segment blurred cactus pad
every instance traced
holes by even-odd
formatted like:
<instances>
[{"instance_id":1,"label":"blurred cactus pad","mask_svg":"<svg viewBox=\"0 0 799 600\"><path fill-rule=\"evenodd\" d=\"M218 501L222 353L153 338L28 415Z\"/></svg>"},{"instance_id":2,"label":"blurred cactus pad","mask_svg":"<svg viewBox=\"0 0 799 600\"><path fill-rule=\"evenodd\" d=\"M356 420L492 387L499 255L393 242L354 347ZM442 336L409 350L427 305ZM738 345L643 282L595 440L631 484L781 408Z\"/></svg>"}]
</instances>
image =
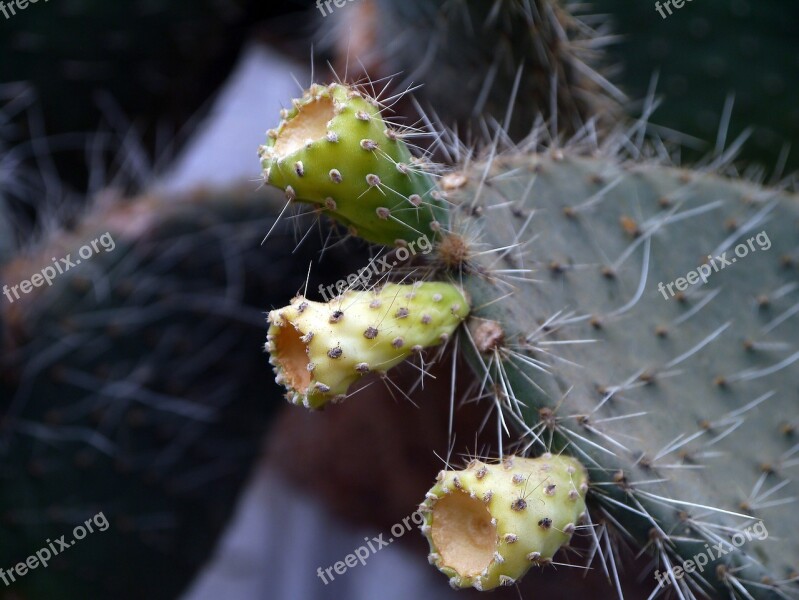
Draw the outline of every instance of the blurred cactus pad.
<instances>
[{"instance_id":1,"label":"blurred cactus pad","mask_svg":"<svg viewBox=\"0 0 799 600\"><path fill-rule=\"evenodd\" d=\"M688 0L658 11L655 1L595 0L588 2L542 0L477 2L458 0L369 0L355 5L368 25L361 41L367 50L365 60L384 76L404 75L403 84L422 82L417 98L449 124L468 122L477 133L493 122L503 123L508 134L516 140L525 136L536 119L557 120L557 130L571 134L590 122L599 129L620 119L623 105L636 105L653 90L661 101L651 118L654 132L686 142L680 153L694 163L714 148L720 126L724 126L731 140L745 133L749 141L741 148L742 168L754 163L767 171L799 168L799 152L785 154L799 136L799 49L795 40L799 22L799 4L782 0ZM354 10L335 12L344 46L351 34ZM725 110L728 98L734 100L730 114Z\"/></svg>"},{"instance_id":2,"label":"blurred cactus pad","mask_svg":"<svg viewBox=\"0 0 799 600\"><path fill-rule=\"evenodd\" d=\"M22 562L49 539L71 538L73 527L101 511L110 524L105 532L96 532L54 558L48 568L29 572L10 587L20 598L176 598L211 554L218 536L234 508L237 495L252 467L280 396L269 372L262 369L262 347L267 328L264 306L279 305L286 286L300 290L306 279L295 263L317 260L321 242L310 240L298 250L292 228L275 227L270 243L260 246L266 231L271 230L283 201L280 193L232 189L179 196L151 194L134 199L108 198L94 205L73 230L59 229L45 235L40 242L1 265L0 280L11 289L0 305L3 351L0 378L3 417L0 429L0 529L0 563L5 569ZM75 265L26 295L17 286L53 263L52 257L69 259ZM325 265L331 274L343 277L350 269L341 252L330 248ZM79 258L79 249L104 235L104 245L86 261Z\"/></svg>"},{"instance_id":3,"label":"blurred cactus pad","mask_svg":"<svg viewBox=\"0 0 799 600\"><path fill-rule=\"evenodd\" d=\"M734 99L729 131L730 140L748 130L752 134L740 157L770 170L782 162L781 153L799 138L799 49L796 42L796 32L799 27L799 4L777 0L714 0L685 2L681 8L672 8L672 14L663 8L664 19L657 11L654 2L629 2L625 0L594 0L589 12L609 15L620 40L608 47L609 56L623 69L618 82L632 99L646 96L654 72L659 74L657 90L663 101L653 117L653 122L706 142L688 156L695 157L713 147L728 97ZM784 158L788 171L799 169L799 153L795 149Z\"/></svg>"}]
</instances>

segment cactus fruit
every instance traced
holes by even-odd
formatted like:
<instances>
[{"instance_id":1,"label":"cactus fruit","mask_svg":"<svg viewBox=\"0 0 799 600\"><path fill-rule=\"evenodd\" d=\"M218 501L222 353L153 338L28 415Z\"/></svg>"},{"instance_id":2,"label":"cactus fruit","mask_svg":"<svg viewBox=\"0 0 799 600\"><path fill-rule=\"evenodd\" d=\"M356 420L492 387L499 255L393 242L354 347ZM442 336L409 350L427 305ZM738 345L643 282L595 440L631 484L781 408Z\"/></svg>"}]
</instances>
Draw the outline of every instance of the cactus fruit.
<instances>
[{"instance_id":1,"label":"cactus fruit","mask_svg":"<svg viewBox=\"0 0 799 600\"><path fill-rule=\"evenodd\" d=\"M444 205L435 188L435 182L424 161L413 156L403 139L412 133L384 120L379 102L368 95L365 90L337 83L326 86L314 85L299 99L294 100L292 109L284 109L279 127L268 132L267 143L258 149L265 181L284 190L289 201L297 200L314 203L347 227L352 234L375 243L392 246L414 241L423 236L432 239L443 224Z\"/></svg>"},{"instance_id":2,"label":"cactus fruit","mask_svg":"<svg viewBox=\"0 0 799 600\"><path fill-rule=\"evenodd\" d=\"M489 590L502 585L511 585L525 574L532 565L548 565L557 551L569 542L575 530L585 519L585 496L588 489L588 480L585 468L575 458L545 454L538 458L506 457L498 464L489 464L476 460L472 461L465 470L440 472L436 484L428 493L420 508L425 517L422 530L430 545L429 561L450 577L450 584L455 588L473 587L479 590Z\"/></svg>"},{"instance_id":3,"label":"cactus fruit","mask_svg":"<svg viewBox=\"0 0 799 600\"><path fill-rule=\"evenodd\" d=\"M458 287L450 284L417 282L411 285L387 284L378 289L346 292L326 303L311 301L298 295L289 306L269 312L270 325L266 346L277 376L275 381L287 387L287 400L313 409L321 408L329 401L343 400L350 385L368 372L384 373L414 353L421 352L424 348L444 343L468 314L468 302Z\"/></svg>"}]
</instances>

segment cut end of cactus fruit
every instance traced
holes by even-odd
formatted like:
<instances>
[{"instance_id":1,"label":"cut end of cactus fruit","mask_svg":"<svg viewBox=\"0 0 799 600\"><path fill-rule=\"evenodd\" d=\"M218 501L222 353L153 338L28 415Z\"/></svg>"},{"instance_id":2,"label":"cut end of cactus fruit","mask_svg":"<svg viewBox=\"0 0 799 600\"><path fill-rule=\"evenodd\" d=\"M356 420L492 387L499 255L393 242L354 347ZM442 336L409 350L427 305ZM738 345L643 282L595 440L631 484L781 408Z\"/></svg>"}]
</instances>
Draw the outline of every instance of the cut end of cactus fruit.
<instances>
[{"instance_id":1,"label":"cut end of cactus fruit","mask_svg":"<svg viewBox=\"0 0 799 600\"><path fill-rule=\"evenodd\" d=\"M446 496L437 503L433 509L433 514L431 535L442 561L442 567L447 567L466 577L477 577L488 567L494 558L497 542L497 527L484 503L480 500L462 492L456 492Z\"/></svg>"},{"instance_id":2,"label":"cut end of cactus fruit","mask_svg":"<svg viewBox=\"0 0 799 600\"><path fill-rule=\"evenodd\" d=\"M307 104L301 106L295 116L287 120L280 134L275 141L273 149L275 156L278 160L302 149L309 140L316 140L326 136L328 123L335 115L333 102L330 96L321 96L313 99Z\"/></svg>"},{"instance_id":3,"label":"cut end of cactus fruit","mask_svg":"<svg viewBox=\"0 0 799 600\"><path fill-rule=\"evenodd\" d=\"M310 362L308 355L308 348L301 338L304 334L290 324L284 322L283 326L277 326L273 339L275 350L274 355L289 386L298 391L305 394L310 386L312 378L309 368Z\"/></svg>"}]
</instances>

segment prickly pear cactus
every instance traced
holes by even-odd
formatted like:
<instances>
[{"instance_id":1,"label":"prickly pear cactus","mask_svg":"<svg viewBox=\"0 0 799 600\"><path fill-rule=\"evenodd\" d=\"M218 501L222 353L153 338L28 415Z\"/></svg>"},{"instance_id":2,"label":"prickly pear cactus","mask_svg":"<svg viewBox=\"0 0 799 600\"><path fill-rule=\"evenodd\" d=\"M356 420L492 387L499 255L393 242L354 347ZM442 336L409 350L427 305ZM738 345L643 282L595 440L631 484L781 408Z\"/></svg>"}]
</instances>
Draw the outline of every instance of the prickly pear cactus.
<instances>
[{"instance_id":1,"label":"prickly pear cactus","mask_svg":"<svg viewBox=\"0 0 799 600\"><path fill-rule=\"evenodd\" d=\"M454 330L468 314L468 302L457 287L449 284L417 282L411 285L386 284L379 288L365 291L348 291L326 303L310 301L301 296L294 298L290 306L269 312L270 325L266 347L277 375L276 381L288 388L287 398L295 404L301 404L308 408L320 408L328 402L344 399L348 388L363 375L372 372L383 374L412 354L446 342Z\"/></svg>"},{"instance_id":2,"label":"prickly pear cactus","mask_svg":"<svg viewBox=\"0 0 799 600\"><path fill-rule=\"evenodd\" d=\"M586 519L584 498L588 488L586 471L580 463L571 457L545 454L536 459L508 456L496 465L474 460L462 471L440 471L437 484L429 491L421 508L426 518L422 530L430 545L429 561L450 577L450 583L454 588L473 587L479 590L489 590L501 585L512 585L534 565L540 566L550 564L555 553L570 540L575 530Z\"/></svg>"},{"instance_id":3,"label":"prickly pear cactus","mask_svg":"<svg viewBox=\"0 0 799 600\"><path fill-rule=\"evenodd\" d=\"M693 598L705 593L759 598L796 597L799 545L793 536L767 535L796 524L794 503L799 491L791 472L795 462L795 391L799 385L799 353L795 347L799 200L795 195L710 173L680 169L641 159L651 150L618 133L601 150L593 146L537 150L533 143L503 152L494 146L484 160L471 157L442 178L440 188L450 206L448 222L421 278L457 281L469 296L473 310L459 338L481 384L475 397L496 413L500 455L509 435L520 456L549 452L569 455L586 466L591 481L587 496L589 526L597 559L617 587L621 545L632 543L652 555L653 594L670 585L680 597ZM473 585L476 571L447 571L457 585ZM492 588L504 573L488 571L492 579L479 582ZM632 146L632 157L620 151Z\"/></svg>"},{"instance_id":4,"label":"prickly pear cactus","mask_svg":"<svg viewBox=\"0 0 799 600\"><path fill-rule=\"evenodd\" d=\"M294 100L294 108L284 112L279 128L269 130L267 143L259 149L265 181L284 190L289 201L312 202L349 228L351 234L383 245L401 245L423 237L433 238L440 227L440 219L445 213L432 176L427 172L424 162L413 156L402 138L411 134L410 130L397 127L383 119L380 103L355 87L334 83L326 87L313 85L300 100Z\"/></svg>"},{"instance_id":5,"label":"prickly pear cactus","mask_svg":"<svg viewBox=\"0 0 799 600\"><path fill-rule=\"evenodd\" d=\"M732 546L759 521L774 531L796 521L793 501L799 491L792 475L799 355L793 344L799 278L796 270L799 199L793 195L703 173L644 164L620 164L617 157L587 158L571 152L556 151L542 155L510 155L463 175L448 199L459 206L464 230L480 229L480 246L515 247L494 263L473 255L464 267L470 274L462 281L478 307L473 316L499 325L502 334L472 337L473 362L504 409L504 420L516 422L528 441L524 447L567 452L587 464L592 482L591 517L600 534L628 536L653 553L654 565L686 598L704 588L728 593L743 589L754 598L796 593L799 545L790 535L748 540L745 549ZM711 555L704 571L675 576L673 567L706 550L705 544L721 544L722 556ZM514 291L501 300L496 286L510 269L530 269L528 282L513 280Z\"/></svg>"},{"instance_id":6,"label":"prickly pear cactus","mask_svg":"<svg viewBox=\"0 0 799 600\"><path fill-rule=\"evenodd\" d=\"M553 127L568 133L579 131L589 121L601 127L610 124L619 114L619 103L625 96L608 81L600 50L609 40L605 26L594 29L591 22L577 17L560 3L547 0L509 0L478 2L438 0L368 0L331 15L326 24L338 31L342 48L365 46L366 50L360 60L376 68L371 73L391 77L400 72L408 83L424 83L417 92L420 101L433 107L448 123L457 121L481 130L485 120L505 122L505 132L515 139L524 138L538 119L559 121ZM352 23L356 10L369 26L361 27L365 38L353 40Z\"/></svg>"}]
</instances>

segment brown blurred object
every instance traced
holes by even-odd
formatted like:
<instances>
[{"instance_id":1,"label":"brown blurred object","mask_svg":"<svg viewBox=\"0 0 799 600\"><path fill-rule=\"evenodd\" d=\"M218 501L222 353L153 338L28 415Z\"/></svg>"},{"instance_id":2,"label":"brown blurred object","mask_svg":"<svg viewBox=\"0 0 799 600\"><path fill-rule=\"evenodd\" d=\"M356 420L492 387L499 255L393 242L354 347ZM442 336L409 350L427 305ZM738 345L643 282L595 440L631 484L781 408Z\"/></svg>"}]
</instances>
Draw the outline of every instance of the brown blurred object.
<instances>
[{"instance_id":1,"label":"brown blurred object","mask_svg":"<svg viewBox=\"0 0 799 600\"><path fill-rule=\"evenodd\" d=\"M346 401L317 413L293 406L285 410L277 423L268 450L270 461L293 483L319 497L332 512L347 520L386 528L414 512L447 458L451 355L429 369L431 376L425 376L424 385L410 395L417 408L392 385L373 375L364 380ZM481 452L489 452L489 440L494 441L493 428L484 435L478 434L479 425L484 416L485 405L469 404L455 412L454 427L455 445L450 457L454 465L463 464L466 453L474 454L476 445ZM403 391L410 389L419 378L419 371L408 364L390 371L390 379ZM469 382L460 380L455 398L457 404ZM466 364L459 364L458 373L469 372Z\"/></svg>"},{"instance_id":2,"label":"brown blurred object","mask_svg":"<svg viewBox=\"0 0 799 600\"><path fill-rule=\"evenodd\" d=\"M336 26L337 30L334 40L335 66L338 73L344 80L344 73L348 75L347 79L356 80L369 74L373 74L381 71L380 58L380 53L375 51L378 43L378 10L374 0L359 0L357 4L348 8L351 12L346 20L339 21Z\"/></svg>"}]
</instances>

